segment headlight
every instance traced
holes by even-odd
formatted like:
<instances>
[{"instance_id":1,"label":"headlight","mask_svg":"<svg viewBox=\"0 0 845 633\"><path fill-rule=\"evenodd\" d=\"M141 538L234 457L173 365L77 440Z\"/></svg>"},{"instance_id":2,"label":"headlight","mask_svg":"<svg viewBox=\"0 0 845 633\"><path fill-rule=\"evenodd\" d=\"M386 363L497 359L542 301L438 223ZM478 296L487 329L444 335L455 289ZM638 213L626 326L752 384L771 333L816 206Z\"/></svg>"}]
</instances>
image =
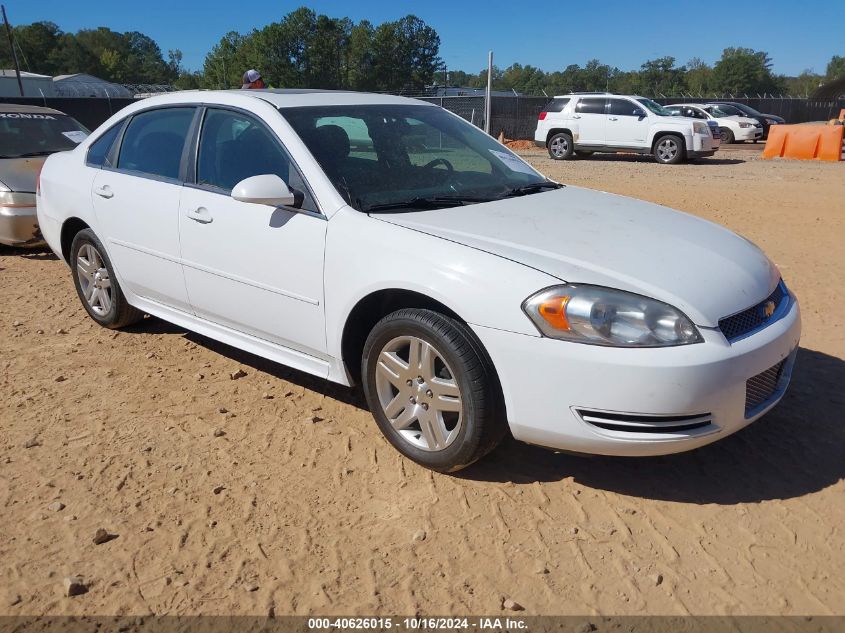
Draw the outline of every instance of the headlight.
<instances>
[{"instance_id":1,"label":"headlight","mask_svg":"<svg viewBox=\"0 0 845 633\"><path fill-rule=\"evenodd\" d=\"M705 134L709 135L710 133L709 124L702 122L693 122L693 129L695 133L701 134Z\"/></svg>"},{"instance_id":2,"label":"headlight","mask_svg":"<svg viewBox=\"0 0 845 633\"><path fill-rule=\"evenodd\" d=\"M745 122L740 122L739 125L740 128L748 128L753 126L753 124Z\"/></svg>"},{"instance_id":3,"label":"headlight","mask_svg":"<svg viewBox=\"0 0 845 633\"><path fill-rule=\"evenodd\" d=\"M683 345L702 342L702 338L695 326L683 313L667 304L640 295L603 287L579 284L552 287L529 297L523 304L523 309L543 335L548 337L589 344L623 347L658 347Z\"/></svg>"},{"instance_id":4,"label":"headlight","mask_svg":"<svg viewBox=\"0 0 845 633\"><path fill-rule=\"evenodd\" d=\"M771 125L775 125L780 123L777 120L771 119L766 118L765 120L767 124Z\"/></svg>"}]
</instances>

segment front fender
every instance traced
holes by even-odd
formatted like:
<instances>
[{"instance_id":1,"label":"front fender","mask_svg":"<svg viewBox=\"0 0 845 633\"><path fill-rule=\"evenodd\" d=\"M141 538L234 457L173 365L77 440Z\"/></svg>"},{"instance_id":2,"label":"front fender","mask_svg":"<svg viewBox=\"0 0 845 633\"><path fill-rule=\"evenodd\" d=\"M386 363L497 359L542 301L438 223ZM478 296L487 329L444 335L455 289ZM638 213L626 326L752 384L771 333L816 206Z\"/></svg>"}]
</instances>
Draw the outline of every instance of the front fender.
<instances>
[{"instance_id":1,"label":"front fender","mask_svg":"<svg viewBox=\"0 0 845 633\"><path fill-rule=\"evenodd\" d=\"M537 330L521 309L521 304L530 294L560 281L554 277L513 261L422 232L388 223L346 207L330 220L327 235L325 271L325 303L328 353L338 359L342 357L342 334L348 316L361 299L379 290L398 289L416 292L442 303L469 324L538 336Z\"/></svg>"}]
</instances>

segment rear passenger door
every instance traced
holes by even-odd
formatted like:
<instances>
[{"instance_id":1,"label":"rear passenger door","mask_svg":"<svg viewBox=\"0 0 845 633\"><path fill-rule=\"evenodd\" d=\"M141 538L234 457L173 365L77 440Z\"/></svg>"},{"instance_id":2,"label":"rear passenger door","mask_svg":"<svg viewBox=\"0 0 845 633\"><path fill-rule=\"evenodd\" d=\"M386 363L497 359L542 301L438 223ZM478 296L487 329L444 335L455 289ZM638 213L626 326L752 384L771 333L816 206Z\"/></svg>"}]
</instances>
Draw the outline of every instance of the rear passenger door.
<instances>
[{"instance_id":1,"label":"rear passenger door","mask_svg":"<svg viewBox=\"0 0 845 633\"><path fill-rule=\"evenodd\" d=\"M180 259L178 224L179 201L184 177L185 147L196 111L191 105L153 109L134 114L120 131L115 146L107 149L109 155L100 157L89 153L89 165L100 167L94 179L91 195L100 233L122 285L132 293L145 299L183 311L190 311Z\"/></svg>"},{"instance_id":2,"label":"rear passenger door","mask_svg":"<svg viewBox=\"0 0 845 633\"><path fill-rule=\"evenodd\" d=\"M649 120L646 110L639 104L627 99L615 98L609 98L608 107L606 141L606 145L623 148L641 148L647 145L649 126Z\"/></svg>"},{"instance_id":3,"label":"rear passenger door","mask_svg":"<svg viewBox=\"0 0 845 633\"><path fill-rule=\"evenodd\" d=\"M574 140L576 145L605 145L607 119L606 110L606 97L585 97L578 100L573 117L577 122L577 129Z\"/></svg>"}]
</instances>

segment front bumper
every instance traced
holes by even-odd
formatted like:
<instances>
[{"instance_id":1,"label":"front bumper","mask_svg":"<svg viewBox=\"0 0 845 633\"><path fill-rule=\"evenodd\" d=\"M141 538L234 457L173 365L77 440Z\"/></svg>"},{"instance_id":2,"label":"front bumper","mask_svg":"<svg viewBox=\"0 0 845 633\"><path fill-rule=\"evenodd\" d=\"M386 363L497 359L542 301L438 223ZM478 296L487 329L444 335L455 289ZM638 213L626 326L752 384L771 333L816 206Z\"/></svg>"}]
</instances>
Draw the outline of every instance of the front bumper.
<instances>
[{"instance_id":1,"label":"front bumper","mask_svg":"<svg viewBox=\"0 0 845 633\"><path fill-rule=\"evenodd\" d=\"M753 128L741 128L735 132L735 140L740 141L748 141L762 138L763 134L763 129L755 127Z\"/></svg>"},{"instance_id":2,"label":"front bumper","mask_svg":"<svg viewBox=\"0 0 845 633\"><path fill-rule=\"evenodd\" d=\"M0 243L9 246L38 246L44 244L39 228L36 213L36 208L33 202L33 206L0 206Z\"/></svg>"},{"instance_id":3,"label":"front bumper","mask_svg":"<svg viewBox=\"0 0 845 633\"><path fill-rule=\"evenodd\" d=\"M499 375L504 394L510 428L515 439L551 448L606 455L646 456L681 452L708 444L740 430L770 410L781 398L790 377L801 328L799 306L793 299L784 316L753 335L729 344L719 330L700 328L704 343L669 348L629 349L584 345L473 326L491 357ZM602 429L584 420L578 410L591 410L631 416L710 416L712 422L702 427L671 432L634 432ZM771 398L746 414L746 382L786 360L782 378Z\"/></svg>"}]
</instances>

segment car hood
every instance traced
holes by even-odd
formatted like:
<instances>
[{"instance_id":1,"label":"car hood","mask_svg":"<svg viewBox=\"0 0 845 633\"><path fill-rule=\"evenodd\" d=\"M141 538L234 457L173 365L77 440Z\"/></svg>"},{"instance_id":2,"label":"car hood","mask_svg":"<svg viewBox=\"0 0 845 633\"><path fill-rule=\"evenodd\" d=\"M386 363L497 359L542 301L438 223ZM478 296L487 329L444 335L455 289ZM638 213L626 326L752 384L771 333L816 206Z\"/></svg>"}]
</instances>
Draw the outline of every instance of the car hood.
<instances>
[{"instance_id":1,"label":"car hood","mask_svg":"<svg viewBox=\"0 0 845 633\"><path fill-rule=\"evenodd\" d=\"M730 116L717 118L717 121L726 119L734 121L738 123L742 122L747 123L754 125L758 124L757 120L749 117L737 115L732 115Z\"/></svg>"},{"instance_id":2,"label":"car hood","mask_svg":"<svg viewBox=\"0 0 845 633\"><path fill-rule=\"evenodd\" d=\"M567 282L594 284L626 290L661 300L680 309L697 324L706 327L716 327L720 318L736 313L766 299L778 282L779 272L760 249L747 240L721 226L669 208L608 193L568 186L561 189L491 202L444 209L415 212L372 214L376 219L443 238L524 264Z\"/></svg>"},{"instance_id":3,"label":"car hood","mask_svg":"<svg viewBox=\"0 0 845 633\"><path fill-rule=\"evenodd\" d=\"M46 156L40 156L38 157L22 158L0 159L0 182L2 183L12 191L34 193L36 189L37 174L47 158Z\"/></svg>"}]
</instances>

